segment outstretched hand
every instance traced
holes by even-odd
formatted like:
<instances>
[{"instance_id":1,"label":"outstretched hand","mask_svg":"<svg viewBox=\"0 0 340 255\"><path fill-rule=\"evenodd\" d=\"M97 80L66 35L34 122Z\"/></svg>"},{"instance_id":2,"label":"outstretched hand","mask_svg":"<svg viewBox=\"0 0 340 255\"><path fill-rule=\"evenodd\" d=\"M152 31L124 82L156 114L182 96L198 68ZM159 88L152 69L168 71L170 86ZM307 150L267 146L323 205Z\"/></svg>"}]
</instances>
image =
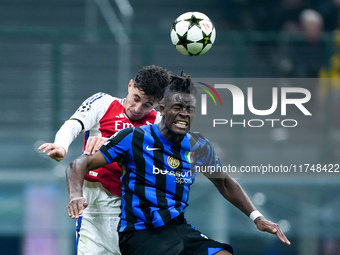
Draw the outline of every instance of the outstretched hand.
<instances>
[{"instance_id":1,"label":"outstretched hand","mask_svg":"<svg viewBox=\"0 0 340 255\"><path fill-rule=\"evenodd\" d=\"M67 207L67 210L68 216L74 219L78 219L81 214L82 216L82 214L84 210L88 205L88 204L84 197L76 197L72 199L71 199Z\"/></svg>"},{"instance_id":2,"label":"outstretched hand","mask_svg":"<svg viewBox=\"0 0 340 255\"><path fill-rule=\"evenodd\" d=\"M42 152L47 154L49 157L59 162L60 161L64 159L66 155L66 150L61 146L57 145L53 143L43 143L38 149L39 151L43 150Z\"/></svg>"},{"instance_id":3,"label":"outstretched hand","mask_svg":"<svg viewBox=\"0 0 340 255\"><path fill-rule=\"evenodd\" d=\"M90 136L92 137L89 137L86 143L85 149L84 153L86 154L84 155L91 155L98 151L101 147L108 139L109 138L98 137L94 136Z\"/></svg>"},{"instance_id":4,"label":"outstretched hand","mask_svg":"<svg viewBox=\"0 0 340 255\"><path fill-rule=\"evenodd\" d=\"M291 244L283 232L280 228L278 224L272 222L266 219L262 216L258 217L257 217L254 222L259 230L261 231L270 233L276 235L282 243L289 245Z\"/></svg>"}]
</instances>

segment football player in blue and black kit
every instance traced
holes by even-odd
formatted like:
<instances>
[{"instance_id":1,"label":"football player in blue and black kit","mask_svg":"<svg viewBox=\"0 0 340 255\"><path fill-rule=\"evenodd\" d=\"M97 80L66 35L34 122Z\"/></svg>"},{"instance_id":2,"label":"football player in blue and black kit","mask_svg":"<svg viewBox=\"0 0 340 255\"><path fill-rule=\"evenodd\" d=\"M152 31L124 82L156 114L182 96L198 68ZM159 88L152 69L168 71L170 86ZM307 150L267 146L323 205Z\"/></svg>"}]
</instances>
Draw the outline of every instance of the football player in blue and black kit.
<instances>
[{"instance_id":1,"label":"football player in blue and black kit","mask_svg":"<svg viewBox=\"0 0 340 255\"><path fill-rule=\"evenodd\" d=\"M111 138L97 153L91 156L82 155L71 163L66 170L66 176L70 200L67 210L70 217L77 218L83 213L85 201L82 192L82 185L85 174L91 170L115 161L119 162L122 166L122 180L123 186L121 219L118 227L120 247L122 254L148 255L153 254L232 254L233 250L230 245L218 242L208 238L187 223L184 214L188 204L190 185L194 182L196 174L195 170L197 166L219 166L220 162L210 142L199 133L190 132L190 127L195 115L196 91L190 78L183 74L179 76L174 76L164 95L164 100L160 107L160 111L163 117L159 124L124 129ZM213 174L204 174L211 180L222 195L230 202L253 220L259 230L275 234L284 244L291 244L277 224L267 220L255 207L236 180L222 172Z\"/></svg>"}]
</instances>

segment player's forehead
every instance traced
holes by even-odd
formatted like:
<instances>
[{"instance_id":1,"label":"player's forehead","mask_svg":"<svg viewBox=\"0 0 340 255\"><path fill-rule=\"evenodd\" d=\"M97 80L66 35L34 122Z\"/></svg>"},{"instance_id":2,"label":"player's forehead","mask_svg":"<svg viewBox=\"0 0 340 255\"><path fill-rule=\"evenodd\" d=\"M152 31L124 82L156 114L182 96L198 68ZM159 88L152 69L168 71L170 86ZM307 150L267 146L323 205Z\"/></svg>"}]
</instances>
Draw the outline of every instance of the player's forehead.
<instances>
[{"instance_id":1,"label":"player's forehead","mask_svg":"<svg viewBox=\"0 0 340 255\"><path fill-rule=\"evenodd\" d=\"M174 95L173 93L169 99L168 97L167 104L171 105L180 104L186 106L190 106L192 107L196 105L196 99L195 95L187 93L174 93Z\"/></svg>"},{"instance_id":2,"label":"player's forehead","mask_svg":"<svg viewBox=\"0 0 340 255\"><path fill-rule=\"evenodd\" d=\"M144 91L140 89L133 86L132 87L129 93L130 95L139 99L143 102L147 103L148 102L152 104L157 103L157 101L153 98L150 96L145 95Z\"/></svg>"}]
</instances>

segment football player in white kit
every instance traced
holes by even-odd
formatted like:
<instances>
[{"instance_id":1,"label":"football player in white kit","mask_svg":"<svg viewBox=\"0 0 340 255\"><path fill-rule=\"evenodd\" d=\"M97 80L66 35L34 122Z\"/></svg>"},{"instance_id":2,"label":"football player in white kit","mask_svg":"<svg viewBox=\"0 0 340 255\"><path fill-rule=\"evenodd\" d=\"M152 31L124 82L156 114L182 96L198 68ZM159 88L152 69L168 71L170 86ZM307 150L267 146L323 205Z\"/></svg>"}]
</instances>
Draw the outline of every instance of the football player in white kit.
<instances>
[{"instance_id":1,"label":"football player in white kit","mask_svg":"<svg viewBox=\"0 0 340 255\"><path fill-rule=\"evenodd\" d=\"M83 149L85 154L94 154L107 139L120 130L129 127L157 123L160 119L160 115L154 109L162 99L165 88L169 83L169 73L161 67L152 65L144 67L138 72L134 80L130 81L128 85L128 95L123 100L104 93L97 93L86 99L72 116L64 123L56 134L54 143L44 143L38 149L57 161L61 161L66 156L69 146L80 133L85 132L84 145ZM78 255L97 255L120 254L118 243L117 227L119 219L121 200L121 169L116 162L86 174L83 189L83 194L87 201L88 205L82 216L77 221L76 229L77 233L77 238L76 242Z\"/></svg>"}]
</instances>

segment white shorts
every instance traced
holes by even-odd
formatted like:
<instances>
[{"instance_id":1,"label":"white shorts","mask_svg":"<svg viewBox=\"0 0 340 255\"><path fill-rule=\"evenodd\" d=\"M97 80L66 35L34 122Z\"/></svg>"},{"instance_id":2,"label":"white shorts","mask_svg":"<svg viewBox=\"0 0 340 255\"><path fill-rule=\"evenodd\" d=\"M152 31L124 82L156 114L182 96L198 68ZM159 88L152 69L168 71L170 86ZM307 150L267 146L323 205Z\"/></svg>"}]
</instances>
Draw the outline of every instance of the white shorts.
<instances>
[{"instance_id":1,"label":"white shorts","mask_svg":"<svg viewBox=\"0 0 340 255\"><path fill-rule=\"evenodd\" d=\"M83 215L78 219L76 228L77 234L77 255L109 255L113 254L115 255L120 254L117 228L119 220L121 201L120 197L109 192L104 188L100 182L89 182L85 180L83 187L83 194L88 203L88 207L84 211Z\"/></svg>"}]
</instances>

